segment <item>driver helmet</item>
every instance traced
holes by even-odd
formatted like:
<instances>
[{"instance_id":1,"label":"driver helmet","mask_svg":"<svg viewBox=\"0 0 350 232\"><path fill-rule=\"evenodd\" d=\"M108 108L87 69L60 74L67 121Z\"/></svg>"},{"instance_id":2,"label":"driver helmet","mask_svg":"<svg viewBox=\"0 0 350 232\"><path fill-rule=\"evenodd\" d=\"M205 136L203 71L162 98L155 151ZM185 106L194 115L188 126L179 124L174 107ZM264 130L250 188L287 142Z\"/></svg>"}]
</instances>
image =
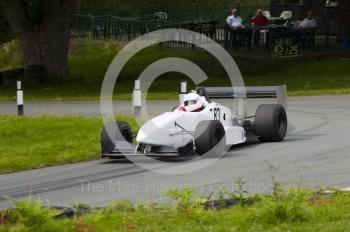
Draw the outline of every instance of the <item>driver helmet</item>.
<instances>
[{"instance_id":1,"label":"driver helmet","mask_svg":"<svg viewBox=\"0 0 350 232\"><path fill-rule=\"evenodd\" d=\"M186 112L198 112L204 109L204 104L201 97L198 94L194 93L190 93L186 95L185 95L183 103L183 107L184 107Z\"/></svg>"}]
</instances>

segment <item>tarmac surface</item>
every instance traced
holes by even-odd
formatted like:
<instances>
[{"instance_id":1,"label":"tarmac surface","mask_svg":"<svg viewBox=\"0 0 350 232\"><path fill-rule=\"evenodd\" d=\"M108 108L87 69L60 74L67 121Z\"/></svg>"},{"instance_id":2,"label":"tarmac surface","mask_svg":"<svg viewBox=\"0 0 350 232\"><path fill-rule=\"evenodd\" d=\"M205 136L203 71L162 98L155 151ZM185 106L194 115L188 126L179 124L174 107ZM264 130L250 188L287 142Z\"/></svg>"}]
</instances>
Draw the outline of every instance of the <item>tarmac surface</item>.
<instances>
[{"instance_id":1,"label":"tarmac surface","mask_svg":"<svg viewBox=\"0 0 350 232\"><path fill-rule=\"evenodd\" d=\"M0 195L18 198L25 198L29 196L43 200L47 204L68 206L79 203L86 203L97 206L105 205L114 200L127 199L137 202L151 200L158 201L166 199L160 194L163 189L176 187L180 188L189 187L196 188L198 194L205 195L225 189L229 191L238 191L237 181L240 176L245 183L243 188L250 193L271 193L272 178L278 180L285 186L323 187L327 186L338 187L350 187L350 96L341 96L297 97L289 98L288 116L289 126L287 137L282 143L265 143L253 142L243 145L235 146L223 157L204 169L180 175L166 175L151 171L126 160L114 160L104 159L3 175L0 175ZM56 115L76 115L95 116L99 115L99 102L83 102L53 103L26 103L25 108L26 114L33 115L51 114ZM178 103L175 101L152 101L147 104L151 115L157 114L170 109ZM0 103L0 114L16 114L16 105L12 102ZM130 102L116 102L115 106L119 114L131 114L131 107ZM184 158L168 158L164 160L172 164L196 157L186 157ZM0 196L0 208L8 207L12 203ZM248 102L250 112L254 112L254 108L263 101ZM139 163L151 161L143 160Z\"/></svg>"}]
</instances>

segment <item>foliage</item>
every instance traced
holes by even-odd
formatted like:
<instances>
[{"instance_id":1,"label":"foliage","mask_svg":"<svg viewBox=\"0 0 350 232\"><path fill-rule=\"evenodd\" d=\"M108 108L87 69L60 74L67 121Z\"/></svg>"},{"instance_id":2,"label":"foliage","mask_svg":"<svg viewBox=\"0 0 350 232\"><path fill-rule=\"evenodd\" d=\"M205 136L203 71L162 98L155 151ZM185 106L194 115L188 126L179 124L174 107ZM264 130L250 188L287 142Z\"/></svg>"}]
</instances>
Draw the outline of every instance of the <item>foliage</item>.
<instances>
[{"instance_id":1,"label":"foliage","mask_svg":"<svg viewBox=\"0 0 350 232\"><path fill-rule=\"evenodd\" d=\"M134 211L134 207L132 203L130 201L126 200L118 200L120 201L115 201L113 202L103 209L103 212L106 213L126 212L132 212Z\"/></svg>"},{"instance_id":2,"label":"foliage","mask_svg":"<svg viewBox=\"0 0 350 232\"><path fill-rule=\"evenodd\" d=\"M176 202L177 209L181 211L181 210L185 210L198 207L199 205L197 197L194 195L195 191L195 189L189 188L180 189L174 188L176 189L168 189L164 191L163 190L163 194L175 200Z\"/></svg>"},{"instance_id":3,"label":"foliage","mask_svg":"<svg viewBox=\"0 0 350 232\"><path fill-rule=\"evenodd\" d=\"M276 195L270 197L266 197L265 200L257 204L257 206L260 210L256 212L253 219L255 220L257 219L263 221L267 224L274 224L286 222L303 222L307 221L311 218L311 214L309 206L303 202L310 197L310 193L304 191L302 190L294 189L285 194L278 194L278 198L276 198Z\"/></svg>"},{"instance_id":4,"label":"foliage","mask_svg":"<svg viewBox=\"0 0 350 232\"><path fill-rule=\"evenodd\" d=\"M269 0L241 0L237 1L223 0L191 0L193 1L183 0L174 1L168 0L122 0L118 1L108 0L103 0L99 1L93 0L86 0L81 2L81 11L87 11L91 13L98 14L104 14L109 13L125 17L146 16L155 12L156 11L164 11L168 12L173 10L182 11L180 10L187 7L202 6L212 6L217 7L224 6L230 8L238 2L243 5L265 5L269 4Z\"/></svg>"},{"instance_id":5,"label":"foliage","mask_svg":"<svg viewBox=\"0 0 350 232\"><path fill-rule=\"evenodd\" d=\"M95 210L85 215L75 217L70 219L56 220L51 220L52 211L42 208L38 202L24 201L12 212L16 215L21 215L21 219L0 225L0 231L48 231L55 231L59 228L63 231L162 231L316 231L349 231L350 210L348 206L350 202L350 193L344 192L338 192L332 195L319 195L314 190L291 189L286 192L280 193L280 201L276 202L274 197L269 195L259 195L260 201L248 206L237 205L223 210L210 210L189 204L184 208L177 207L180 202L195 198L191 189L175 189L167 191L171 195L175 197L175 202L168 202L174 207L163 207L158 203L152 203L153 207L136 207L127 201L120 201L104 208Z\"/></svg>"},{"instance_id":6,"label":"foliage","mask_svg":"<svg viewBox=\"0 0 350 232\"><path fill-rule=\"evenodd\" d=\"M35 231L39 229L47 222L52 219L52 217L58 213L53 211L48 208L42 207L41 202L37 200L21 201L19 201L13 200L16 207L16 209L13 216L21 223L30 230Z\"/></svg>"},{"instance_id":7,"label":"foliage","mask_svg":"<svg viewBox=\"0 0 350 232\"><path fill-rule=\"evenodd\" d=\"M90 12L95 13L114 13L125 14L120 16L129 17L139 15L143 15L153 13L155 13L150 10L157 9L169 9L183 7L194 5L217 5L231 3L231 1L223 0L195 0L191 1L183 0L174 1L166 0L123 0L119 1L105 0L98 1L92 0L86 0L81 3L81 10Z\"/></svg>"},{"instance_id":8,"label":"foliage","mask_svg":"<svg viewBox=\"0 0 350 232\"><path fill-rule=\"evenodd\" d=\"M121 0L117 1L109 0L97 0L99 1L93 0L83 0L85 1L81 1L80 10L81 11L87 11L91 13L99 13L101 14L109 12L109 10L113 11L117 10L119 12L128 12L132 9L128 0ZM124 15L127 16L131 16L129 15Z\"/></svg>"},{"instance_id":9,"label":"foliage","mask_svg":"<svg viewBox=\"0 0 350 232\"><path fill-rule=\"evenodd\" d=\"M286 84L290 96L301 95L337 94L350 93L350 80L349 76L350 60L337 57L349 57L347 53L333 55L328 53L324 56L288 59L271 58L267 59L243 58L235 58L247 86L272 85ZM49 85L40 85L32 81L26 81L25 86L25 100L99 100L101 84L108 66L121 48L122 44L112 41L101 41L89 39L71 40L70 56L69 61L71 73L71 79L63 82L51 79ZM220 64L209 54L196 50L162 48L155 45L140 52L129 61L118 78L117 91L114 95L115 99L130 100L133 82L148 65L160 59L171 56L184 58L194 62L205 71L209 78L203 85L223 86L230 84L226 73ZM172 72L161 76L151 85L150 92L146 95L150 99L176 99L178 95L178 85L169 85L169 83L176 83L180 80L187 79L184 75ZM14 86L0 87L0 100L15 100ZM0 70L10 66L15 67L18 62L15 53L19 50L17 46L10 54L14 54L13 62L0 62ZM0 59L7 56L1 48ZM194 84L189 80L189 88L194 88ZM7 66L2 66L7 63Z\"/></svg>"},{"instance_id":10,"label":"foliage","mask_svg":"<svg viewBox=\"0 0 350 232\"><path fill-rule=\"evenodd\" d=\"M121 48L121 46L118 42L111 40L102 41L98 40L86 39L77 39L71 41L71 48L70 53L71 59L81 59L81 57L85 57L87 59L99 57L98 58L105 56L117 54Z\"/></svg>"},{"instance_id":11,"label":"foliage","mask_svg":"<svg viewBox=\"0 0 350 232\"><path fill-rule=\"evenodd\" d=\"M9 69L18 68L23 66L23 57L20 44L18 40L13 40L7 43L1 44L0 45L0 71Z\"/></svg>"},{"instance_id":12,"label":"foliage","mask_svg":"<svg viewBox=\"0 0 350 232\"><path fill-rule=\"evenodd\" d=\"M5 225L13 227L14 231L49 231L53 232L70 231L74 230L74 226L73 222L66 220L59 220L61 221L54 220L54 216L55 216L59 213L57 210L53 210L48 207L43 206L41 201L29 198L28 200L22 200L8 199L14 203L15 208L5 210L4 212L12 220L5 224ZM0 231L6 231L10 228L1 228L1 222L0 225Z\"/></svg>"},{"instance_id":13,"label":"foliage","mask_svg":"<svg viewBox=\"0 0 350 232\"><path fill-rule=\"evenodd\" d=\"M26 8L27 14L30 20L35 24L39 24L47 12L48 4L49 4L49 0L27 0L26 3Z\"/></svg>"},{"instance_id":14,"label":"foliage","mask_svg":"<svg viewBox=\"0 0 350 232\"><path fill-rule=\"evenodd\" d=\"M0 43L5 43L10 41L14 38L14 34L7 20L3 14L2 15L1 3L0 5Z\"/></svg>"}]
</instances>

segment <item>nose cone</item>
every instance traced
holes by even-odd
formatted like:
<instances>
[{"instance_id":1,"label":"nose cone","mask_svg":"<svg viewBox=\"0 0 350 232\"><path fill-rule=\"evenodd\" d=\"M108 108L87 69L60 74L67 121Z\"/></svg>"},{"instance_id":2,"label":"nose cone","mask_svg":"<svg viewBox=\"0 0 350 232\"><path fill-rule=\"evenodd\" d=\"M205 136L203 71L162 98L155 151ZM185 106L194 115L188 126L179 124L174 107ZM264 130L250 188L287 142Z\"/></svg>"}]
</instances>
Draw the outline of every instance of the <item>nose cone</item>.
<instances>
[{"instance_id":1,"label":"nose cone","mask_svg":"<svg viewBox=\"0 0 350 232\"><path fill-rule=\"evenodd\" d=\"M150 120L143 125L139 131L136 138L137 142L142 143L157 145L168 145L170 146L174 144L174 139L170 135L171 128L175 128L175 122L183 117L183 113L179 112L167 112L156 117Z\"/></svg>"}]
</instances>

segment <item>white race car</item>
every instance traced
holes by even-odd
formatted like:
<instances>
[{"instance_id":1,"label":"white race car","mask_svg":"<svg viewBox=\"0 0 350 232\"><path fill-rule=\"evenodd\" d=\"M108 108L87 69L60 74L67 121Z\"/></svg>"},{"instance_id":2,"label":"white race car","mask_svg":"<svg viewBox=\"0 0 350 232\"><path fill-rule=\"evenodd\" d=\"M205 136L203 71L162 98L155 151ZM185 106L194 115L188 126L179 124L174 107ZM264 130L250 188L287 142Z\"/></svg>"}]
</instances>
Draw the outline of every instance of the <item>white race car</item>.
<instances>
[{"instance_id":1,"label":"white race car","mask_svg":"<svg viewBox=\"0 0 350 232\"><path fill-rule=\"evenodd\" d=\"M207 88L200 88L184 96L182 104L171 111L162 114L153 118L144 124L137 133L132 133L129 123L124 122L110 123L106 124L101 133L102 157L121 158L130 155L167 156L171 154L178 156L195 153L201 155L208 153L219 153L224 151L223 147L228 147L246 142L248 136L255 136L262 141L277 142L284 140L287 130L287 117L285 109L282 104L265 104L258 106L255 116L238 119L236 115L228 108L212 101L212 98L234 98L233 89L224 87L211 87ZM276 97L277 92L271 87L253 87L247 90L247 97L261 98L268 97ZM135 136L136 135L136 144L132 144Z\"/></svg>"}]
</instances>

